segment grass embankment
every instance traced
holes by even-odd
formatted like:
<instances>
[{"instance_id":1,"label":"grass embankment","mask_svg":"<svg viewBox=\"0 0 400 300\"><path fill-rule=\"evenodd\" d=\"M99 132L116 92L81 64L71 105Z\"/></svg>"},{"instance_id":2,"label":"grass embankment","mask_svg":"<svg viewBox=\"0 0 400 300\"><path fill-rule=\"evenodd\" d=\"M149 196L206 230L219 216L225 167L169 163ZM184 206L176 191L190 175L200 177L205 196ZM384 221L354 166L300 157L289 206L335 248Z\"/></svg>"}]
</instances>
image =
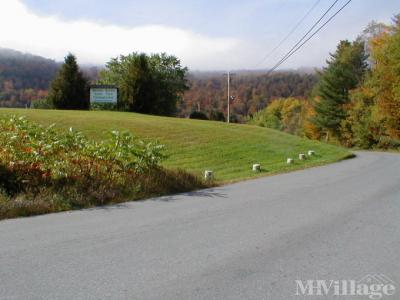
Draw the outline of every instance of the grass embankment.
<instances>
[{"instance_id":1,"label":"grass embankment","mask_svg":"<svg viewBox=\"0 0 400 300\"><path fill-rule=\"evenodd\" d=\"M57 127L66 128L72 127L81 131L90 138L101 140L111 130L128 130L136 136L144 139L157 140L166 146L169 158L162 163L167 168L179 168L201 176L206 169L214 171L216 183L223 183L310 167L337 161L348 157L352 154L346 149L290 135L270 129L250 125L228 124L217 122L161 117L130 113L95 111L66 111L44 110L14 109L0 109L0 115L24 115L30 120L46 125L55 123ZM305 153L309 150L314 150L316 155L303 161L297 159L299 153ZM262 169L261 173L254 173L251 169L253 163L261 163ZM288 157L295 158L295 164L287 165L286 161Z\"/></svg>"}]
</instances>

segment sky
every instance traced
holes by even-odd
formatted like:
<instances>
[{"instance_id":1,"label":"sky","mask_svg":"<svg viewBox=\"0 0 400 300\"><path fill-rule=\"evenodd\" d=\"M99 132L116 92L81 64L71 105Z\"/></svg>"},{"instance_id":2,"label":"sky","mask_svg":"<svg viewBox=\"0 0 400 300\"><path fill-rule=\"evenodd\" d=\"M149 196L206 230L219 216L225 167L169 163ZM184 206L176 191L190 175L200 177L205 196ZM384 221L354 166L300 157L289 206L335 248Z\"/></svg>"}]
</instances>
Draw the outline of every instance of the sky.
<instances>
[{"instance_id":1,"label":"sky","mask_svg":"<svg viewBox=\"0 0 400 300\"><path fill-rule=\"evenodd\" d=\"M32 53L61 61L68 52L74 53L82 64L103 65L112 57L133 52L157 53L162 52L175 55L180 58L183 64L193 70L267 69L273 66L303 35L335 0L163 0L56 0L0 0L0 47ZM321 67L341 39L354 39L372 20L389 23L393 15L400 13L400 0L354 0L330 22L327 26L280 67L286 69ZM301 24L277 50L271 52L312 7L314 8ZM339 0L332 10L333 13L348 0Z\"/></svg>"}]
</instances>

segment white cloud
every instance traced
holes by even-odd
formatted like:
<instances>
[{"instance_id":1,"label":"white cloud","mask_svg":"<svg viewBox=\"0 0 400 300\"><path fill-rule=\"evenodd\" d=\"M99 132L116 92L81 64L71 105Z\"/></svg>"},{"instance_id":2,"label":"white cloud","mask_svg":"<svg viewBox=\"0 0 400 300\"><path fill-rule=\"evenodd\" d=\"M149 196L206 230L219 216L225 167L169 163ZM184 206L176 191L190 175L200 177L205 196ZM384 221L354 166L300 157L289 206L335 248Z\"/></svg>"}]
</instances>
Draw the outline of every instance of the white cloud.
<instances>
[{"instance_id":1,"label":"white cloud","mask_svg":"<svg viewBox=\"0 0 400 300\"><path fill-rule=\"evenodd\" d=\"M19 0L1 0L0 9L0 47L5 47L32 53L59 60L63 58L68 51L77 55L80 63L104 64L109 58L135 51L150 53L163 52L176 55L181 59L183 64L193 69L223 69L235 62L235 53L242 43L239 39L231 38L213 38L197 34L187 30L157 25L146 26L130 28L113 25L105 25L89 21L66 21L54 16L40 16L33 13Z\"/></svg>"},{"instance_id":2,"label":"white cloud","mask_svg":"<svg viewBox=\"0 0 400 300\"><path fill-rule=\"evenodd\" d=\"M198 34L190 30L159 25L152 25L136 27L126 27L83 20L67 21L56 16L48 16L38 15L31 11L19 0L0 0L0 46L49 57L60 61L69 52L76 54L80 63L104 64L112 57L133 52L133 51L151 53L165 52L175 55L181 59L182 63L192 69L203 70L242 69L267 68L272 66L283 57L314 21L319 14L309 19L309 24L300 29L268 59L260 65L259 62L281 39L292 27L294 22L293 17L282 17L279 24L272 20L266 33L263 27L255 27L251 35L237 34L244 38L228 37L214 37ZM323 66L330 52L334 51L338 42L342 39L354 39L361 30L373 19L388 21L394 10L394 3L386 8L381 12L369 9L369 5L359 4L352 9L348 8L342 12L325 28L312 39L297 53L281 66L281 68L295 68L305 66ZM233 8L232 15L252 14L263 1L249 2ZM355 9L360 10L359 14L354 14ZM267 14L265 20L267 25L269 19Z\"/></svg>"}]
</instances>

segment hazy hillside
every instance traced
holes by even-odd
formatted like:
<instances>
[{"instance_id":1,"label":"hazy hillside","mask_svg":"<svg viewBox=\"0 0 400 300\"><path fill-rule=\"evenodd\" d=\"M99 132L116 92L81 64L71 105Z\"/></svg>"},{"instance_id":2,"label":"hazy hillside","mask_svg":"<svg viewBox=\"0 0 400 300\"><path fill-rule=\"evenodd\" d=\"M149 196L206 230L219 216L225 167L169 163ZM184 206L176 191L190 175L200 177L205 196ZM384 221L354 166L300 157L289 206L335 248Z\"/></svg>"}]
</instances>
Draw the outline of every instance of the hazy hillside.
<instances>
[{"instance_id":1,"label":"hazy hillside","mask_svg":"<svg viewBox=\"0 0 400 300\"><path fill-rule=\"evenodd\" d=\"M47 96L47 91L60 66L59 62L39 56L21 52L10 49L0 48L0 107L24 107L30 104L31 100L39 99ZM82 68L86 76L90 79L94 79L97 77L98 67L88 67L86 66Z\"/></svg>"},{"instance_id":2,"label":"hazy hillside","mask_svg":"<svg viewBox=\"0 0 400 300\"><path fill-rule=\"evenodd\" d=\"M52 80L59 66L55 61L38 56L9 49L0 48L0 65L1 77L3 81L12 80L15 88L17 89L26 88L32 88L45 89L48 87L48 83Z\"/></svg>"},{"instance_id":3,"label":"hazy hillside","mask_svg":"<svg viewBox=\"0 0 400 300\"><path fill-rule=\"evenodd\" d=\"M47 94L47 90L50 82L57 72L59 65L55 61L41 57L12 50L0 48L0 106L24 106L33 99L43 97Z\"/></svg>"}]
</instances>

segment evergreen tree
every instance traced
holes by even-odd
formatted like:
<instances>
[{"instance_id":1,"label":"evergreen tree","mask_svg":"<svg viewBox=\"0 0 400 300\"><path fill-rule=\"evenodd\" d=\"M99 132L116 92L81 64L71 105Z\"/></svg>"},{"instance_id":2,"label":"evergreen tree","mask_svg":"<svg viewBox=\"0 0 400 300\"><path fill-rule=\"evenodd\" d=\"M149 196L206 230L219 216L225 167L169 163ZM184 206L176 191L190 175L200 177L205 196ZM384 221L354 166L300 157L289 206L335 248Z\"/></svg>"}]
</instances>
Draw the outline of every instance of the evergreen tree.
<instances>
[{"instance_id":1,"label":"evergreen tree","mask_svg":"<svg viewBox=\"0 0 400 300\"><path fill-rule=\"evenodd\" d=\"M345 105L350 102L349 95L349 91L357 87L361 81L367 68L366 57L364 50L364 43L359 41L351 43L348 41L341 41L336 51L327 62L328 66L320 73L320 80L316 88L316 92L317 100L315 104L315 108L316 114L313 121L320 130L327 132L327 137L331 134L340 138L340 127L341 123L346 117Z\"/></svg>"},{"instance_id":2,"label":"evergreen tree","mask_svg":"<svg viewBox=\"0 0 400 300\"><path fill-rule=\"evenodd\" d=\"M155 85L156 83L150 70L146 55L142 54L133 59L129 59L126 63L125 69L119 84L120 90L120 100L119 107L124 110L145 113L152 113L152 103L156 97L156 90Z\"/></svg>"},{"instance_id":3,"label":"evergreen tree","mask_svg":"<svg viewBox=\"0 0 400 300\"><path fill-rule=\"evenodd\" d=\"M89 109L90 105L88 95L88 83L79 69L76 58L73 54L68 54L65 58L65 60L58 74L51 84L49 95L49 100L56 109Z\"/></svg>"}]
</instances>

